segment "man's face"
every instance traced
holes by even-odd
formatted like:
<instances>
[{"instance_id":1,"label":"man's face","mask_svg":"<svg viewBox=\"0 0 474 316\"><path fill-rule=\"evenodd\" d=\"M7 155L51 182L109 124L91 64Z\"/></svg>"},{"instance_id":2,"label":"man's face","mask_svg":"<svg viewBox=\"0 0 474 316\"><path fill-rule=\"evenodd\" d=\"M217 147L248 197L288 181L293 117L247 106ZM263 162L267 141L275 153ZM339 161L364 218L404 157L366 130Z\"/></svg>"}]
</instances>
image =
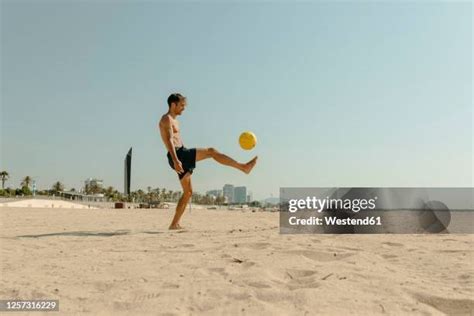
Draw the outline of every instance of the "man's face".
<instances>
[{"instance_id":1,"label":"man's face","mask_svg":"<svg viewBox=\"0 0 474 316\"><path fill-rule=\"evenodd\" d=\"M177 102L175 108L175 112L177 115L181 115L182 113L185 109L186 105L186 100L184 99L181 100Z\"/></svg>"}]
</instances>

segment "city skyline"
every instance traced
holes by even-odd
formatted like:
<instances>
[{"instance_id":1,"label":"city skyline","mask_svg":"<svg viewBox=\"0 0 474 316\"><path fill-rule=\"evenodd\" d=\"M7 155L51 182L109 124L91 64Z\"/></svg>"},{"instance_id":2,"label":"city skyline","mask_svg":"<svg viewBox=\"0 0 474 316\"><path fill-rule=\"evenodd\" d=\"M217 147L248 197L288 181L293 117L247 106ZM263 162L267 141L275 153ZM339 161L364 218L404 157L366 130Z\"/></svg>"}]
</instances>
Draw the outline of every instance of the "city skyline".
<instances>
[{"instance_id":1,"label":"city skyline","mask_svg":"<svg viewBox=\"0 0 474 316\"><path fill-rule=\"evenodd\" d=\"M253 201L253 195L252 191L248 190L247 186L241 185L238 186L228 183L223 185L222 189L215 189L206 191L206 195L211 195L215 197L220 197L218 196L224 197L226 202L231 203L247 203Z\"/></svg>"},{"instance_id":2,"label":"city skyline","mask_svg":"<svg viewBox=\"0 0 474 316\"><path fill-rule=\"evenodd\" d=\"M96 186L101 189L107 189L108 187L112 187L119 192L125 194L125 190L120 190L120 189L107 184L101 179L90 177L83 180L83 184L77 187L64 188L63 192L70 192L74 191L79 192L86 192L88 186ZM238 199L230 201L225 201L232 203L245 203L253 201L252 196L253 196L252 191L248 190L247 186L243 185L238 185L226 184L222 186L224 187L229 185L232 186L234 194L236 189L244 188L246 193L246 200L242 201ZM52 186L57 185L57 181L50 187L43 187L37 188L36 181L34 178L31 178L31 184L28 186L31 186L32 192L45 191L50 190ZM213 189L202 192L203 195L216 196L223 196L223 189ZM162 189L166 189L168 188L150 187L145 188L137 188L135 191L141 190L145 192L149 190ZM16 189L21 187L21 185L14 187L6 185L4 189ZM196 191L193 193L201 194L202 191ZM271 197L267 197L261 200L265 200Z\"/></svg>"}]
</instances>

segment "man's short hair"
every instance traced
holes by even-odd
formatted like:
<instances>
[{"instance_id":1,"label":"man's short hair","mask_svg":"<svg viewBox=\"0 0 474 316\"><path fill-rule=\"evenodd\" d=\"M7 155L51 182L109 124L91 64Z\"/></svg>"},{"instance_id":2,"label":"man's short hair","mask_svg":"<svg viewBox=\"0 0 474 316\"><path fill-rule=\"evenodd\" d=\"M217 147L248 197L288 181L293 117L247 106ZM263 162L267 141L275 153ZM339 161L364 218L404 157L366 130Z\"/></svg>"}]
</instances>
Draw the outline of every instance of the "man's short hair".
<instances>
[{"instance_id":1,"label":"man's short hair","mask_svg":"<svg viewBox=\"0 0 474 316\"><path fill-rule=\"evenodd\" d=\"M168 98L167 102L170 108L172 103L177 103L182 100L186 99L186 97L185 97L179 93L172 93Z\"/></svg>"}]
</instances>

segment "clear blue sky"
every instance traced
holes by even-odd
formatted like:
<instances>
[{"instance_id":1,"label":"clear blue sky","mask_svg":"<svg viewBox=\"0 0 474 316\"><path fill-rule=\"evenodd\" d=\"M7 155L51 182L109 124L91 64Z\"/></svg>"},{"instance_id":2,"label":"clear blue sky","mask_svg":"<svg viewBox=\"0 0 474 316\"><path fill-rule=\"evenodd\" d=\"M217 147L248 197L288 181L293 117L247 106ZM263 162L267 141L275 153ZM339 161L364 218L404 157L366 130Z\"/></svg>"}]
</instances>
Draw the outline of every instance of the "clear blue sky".
<instances>
[{"instance_id":1,"label":"clear blue sky","mask_svg":"<svg viewBox=\"0 0 474 316\"><path fill-rule=\"evenodd\" d=\"M18 187L22 178L28 175L36 179L38 188L49 188L57 179L69 187L80 188L87 177L101 177L105 183L123 190L123 161L128 148L134 146L132 190L149 186L176 190L180 188L176 175L168 166L156 123L167 109L166 98L172 92L180 92L188 97L188 108L180 118L185 145L189 147L214 147L243 161L258 153L260 160L254 172L248 176L210 161L200 162L193 176L194 191L199 192L222 187L226 183L247 186L258 199L278 195L279 186L473 186L472 7L471 2L351 2L263 3L235 2L231 4L208 3L122 2L94 2L1 1L1 168L12 175L6 186ZM236 141L243 130L255 131L259 145L251 152L241 150Z\"/></svg>"}]
</instances>

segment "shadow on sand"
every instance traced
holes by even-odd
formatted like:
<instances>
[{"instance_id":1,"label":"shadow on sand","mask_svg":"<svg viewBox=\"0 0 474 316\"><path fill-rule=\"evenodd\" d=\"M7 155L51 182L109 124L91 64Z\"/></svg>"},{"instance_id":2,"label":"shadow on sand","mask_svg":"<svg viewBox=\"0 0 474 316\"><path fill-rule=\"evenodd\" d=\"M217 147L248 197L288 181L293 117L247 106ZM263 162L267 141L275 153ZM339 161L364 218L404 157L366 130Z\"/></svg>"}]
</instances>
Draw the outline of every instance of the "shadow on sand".
<instances>
[{"instance_id":1,"label":"shadow on sand","mask_svg":"<svg viewBox=\"0 0 474 316\"><path fill-rule=\"evenodd\" d=\"M18 238L39 238L43 237L62 236L85 237L89 236L100 237L106 237L126 235L130 235L132 231L126 230L118 230L111 232L104 232L82 231L63 232L57 233L40 234L32 235L25 235L15 236ZM140 231L135 233L154 234L158 234L163 233L158 231Z\"/></svg>"}]
</instances>

